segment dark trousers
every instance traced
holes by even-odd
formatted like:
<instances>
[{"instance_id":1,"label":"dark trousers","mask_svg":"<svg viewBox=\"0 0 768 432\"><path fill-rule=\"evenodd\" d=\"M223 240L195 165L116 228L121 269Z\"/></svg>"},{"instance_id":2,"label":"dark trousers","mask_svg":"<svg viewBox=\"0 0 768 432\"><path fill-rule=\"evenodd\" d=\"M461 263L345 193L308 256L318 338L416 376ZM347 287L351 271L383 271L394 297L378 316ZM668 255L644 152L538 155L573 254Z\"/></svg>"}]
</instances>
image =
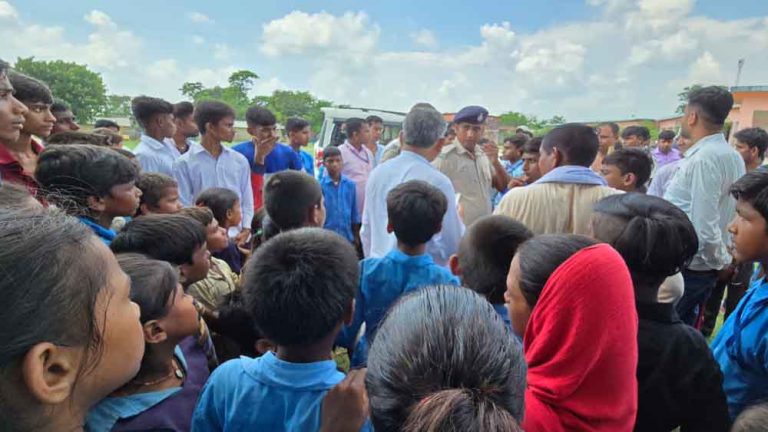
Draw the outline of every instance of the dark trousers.
<instances>
[{"instance_id":1,"label":"dark trousers","mask_svg":"<svg viewBox=\"0 0 768 432\"><path fill-rule=\"evenodd\" d=\"M724 321L731 314L747 290L752 274L753 262L748 262L740 265L736 268L736 272L730 281L722 282L718 281L708 299L704 313L704 320L701 331L705 336L709 337L714 330L721 307L723 298L727 287L727 295L725 303L725 310Z\"/></svg>"},{"instance_id":2,"label":"dark trousers","mask_svg":"<svg viewBox=\"0 0 768 432\"><path fill-rule=\"evenodd\" d=\"M685 284L685 289L683 297L681 298L676 307L679 316L682 321L690 326L694 326L698 317L700 308L708 298L717 281L717 271L694 271L686 269L682 272Z\"/></svg>"}]
</instances>

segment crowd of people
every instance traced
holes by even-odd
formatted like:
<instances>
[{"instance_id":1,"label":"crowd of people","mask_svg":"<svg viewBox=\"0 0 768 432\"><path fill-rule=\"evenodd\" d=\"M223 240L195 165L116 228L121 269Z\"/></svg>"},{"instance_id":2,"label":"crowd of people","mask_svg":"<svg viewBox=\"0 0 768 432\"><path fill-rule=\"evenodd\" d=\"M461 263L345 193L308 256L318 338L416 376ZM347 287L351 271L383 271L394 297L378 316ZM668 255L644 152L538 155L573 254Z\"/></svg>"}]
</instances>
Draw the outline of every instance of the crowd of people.
<instances>
[{"instance_id":1,"label":"crowd of people","mask_svg":"<svg viewBox=\"0 0 768 432\"><path fill-rule=\"evenodd\" d=\"M415 104L405 116L399 138L382 144L383 119L376 117L347 119L342 144L324 148L318 166L305 149L313 132L306 119L288 118L281 143L275 114L253 105L245 114L250 140L233 146L235 111L220 101L170 103L157 97L134 97L131 108L142 135L136 149L125 149L118 124L100 119L92 132L82 132L73 113L41 81L14 71L0 60L0 291L5 301L0 318L0 430L173 431L267 430L272 431L691 431L766 431L768 406L768 171L762 167L768 134L757 127L737 131L729 144L722 129L734 102L729 91L713 86L691 91L679 131L661 131L655 141L643 126L564 124L537 138L524 127L498 145L486 135L487 109L465 106L449 122L429 103ZM724 303L726 320L713 334Z\"/></svg>"}]
</instances>

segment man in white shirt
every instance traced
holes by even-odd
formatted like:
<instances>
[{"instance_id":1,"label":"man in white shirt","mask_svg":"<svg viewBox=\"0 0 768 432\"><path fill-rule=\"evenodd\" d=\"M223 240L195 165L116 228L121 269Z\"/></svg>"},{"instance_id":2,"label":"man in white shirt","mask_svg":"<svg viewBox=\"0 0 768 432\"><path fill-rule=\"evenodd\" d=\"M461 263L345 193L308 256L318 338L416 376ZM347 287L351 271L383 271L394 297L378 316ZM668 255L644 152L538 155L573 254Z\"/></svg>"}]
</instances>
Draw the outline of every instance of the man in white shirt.
<instances>
[{"instance_id":1,"label":"man in white shirt","mask_svg":"<svg viewBox=\"0 0 768 432\"><path fill-rule=\"evenodd\" d=\"M175 145L171 142L165 142L167 138L172 138L176 130L173 113L174 109L173 104L161 99L144 96L139 96L132 100L132 112L143 131L139 144L136 148L135 154L144 172L155 172L173 176L174 174L173 167L174 163L181 155Z\"/></svg>"},{"instance_id":2,"label":"man in white shirt","mask_svg":"<svg viewBox=\"0 0 768 432\"><path fill-rule=\"evenodd\" d=\"M442 191L449 203L448 210L443 218L442 230L427 243L427 252L438 265L446 266L450 256L456 252L461 238L464 232L464 226L457 211L456 202L456 194L450 179L432 166L431 162L439 155L445 143L444 133L446 128L446 123L439 112L427 104L417 104L408 114L403 124L403 140L401 153L389 162L383 164L373 171L368 180L365 192L366 198L362 218L361 238L365 257L382 257L391 251L396 245L395 235L387 230L388 221L386 197L390 190L402 183L411 180L424 180Z\"/></svg>"},{"instance_id":3,"label":"man in white shirt","mask_svg":"<svg viewBox=\"0 0 768 432\"><path fill-rule=\"evenodd\" d=\"M732 260L727 248L727 226L735 214L735 201L729 194L730 186L746 172L743 159L727 142L722 132L723 125L733 105L733 97L726 89L713 86L691 91L681 127L681 136L691 140L693 146L686 152L663 197L677 206L686 213L695 227L699 240L699 251L683 274L685 281L685 293L676 307L680 318L689 325L695 324L700 307L707 299L718 278L728 279Z\"/></svg>"}]
</instances>

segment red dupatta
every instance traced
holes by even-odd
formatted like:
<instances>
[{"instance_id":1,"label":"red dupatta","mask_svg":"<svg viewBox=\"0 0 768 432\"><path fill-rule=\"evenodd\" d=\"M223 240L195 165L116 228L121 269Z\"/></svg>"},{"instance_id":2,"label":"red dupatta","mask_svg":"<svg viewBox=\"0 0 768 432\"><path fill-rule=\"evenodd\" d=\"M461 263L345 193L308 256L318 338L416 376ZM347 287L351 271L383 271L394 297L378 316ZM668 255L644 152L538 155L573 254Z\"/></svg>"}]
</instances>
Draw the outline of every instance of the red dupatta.
<instances>
[{"instance_id":1,"label":"red dupatta","mask_svg":"<svg viewBox=\"0 0 768 432\"><path fill-rule=\"evenodd\" d=\"M599 244L579 251L558 267L548 280L533 310L524 335L525 358L528 364L528 387L526 392L524 429L528 432L591 431L621 432L633 430L637 409L637 390L636 371L638 354L637 341L637 318L632 281L622 257L609 245Z\"/></svg>"}]
</instances>

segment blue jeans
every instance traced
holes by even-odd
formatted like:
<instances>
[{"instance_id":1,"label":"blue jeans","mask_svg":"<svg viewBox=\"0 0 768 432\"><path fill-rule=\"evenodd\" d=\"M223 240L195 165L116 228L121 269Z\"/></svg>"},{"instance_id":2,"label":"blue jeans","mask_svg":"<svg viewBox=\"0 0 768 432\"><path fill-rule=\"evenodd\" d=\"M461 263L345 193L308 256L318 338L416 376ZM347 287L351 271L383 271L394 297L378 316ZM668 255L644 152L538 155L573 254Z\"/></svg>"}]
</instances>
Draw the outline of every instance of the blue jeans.
<instances>
[{"instance_id":1,"label":"blue jeans","mask_svg":"<svg viewBox=\"0 0 768 432\"><path fill-rule=\"evenodd\" d=\"M717 281L717 276L718 272L715 270L704 272L685 270L683 272L685 287L684 295L680 300L676 307L680 319L685 323L691 326L695 325L699 312L701 306L708 298Z\"/></svg>"}]
</instances>

